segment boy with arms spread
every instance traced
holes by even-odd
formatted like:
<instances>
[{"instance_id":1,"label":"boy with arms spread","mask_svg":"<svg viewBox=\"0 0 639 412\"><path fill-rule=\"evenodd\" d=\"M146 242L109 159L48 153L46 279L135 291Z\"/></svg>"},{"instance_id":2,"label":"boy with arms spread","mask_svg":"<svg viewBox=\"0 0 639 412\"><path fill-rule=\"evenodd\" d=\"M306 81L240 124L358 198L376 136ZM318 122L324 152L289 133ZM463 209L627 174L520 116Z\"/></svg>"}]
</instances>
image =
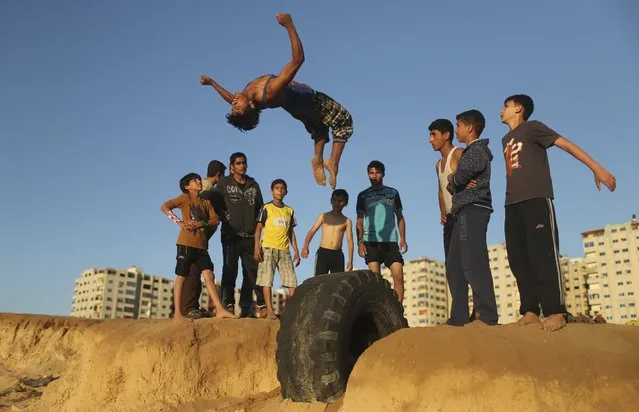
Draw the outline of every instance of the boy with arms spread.
<instances>
[{"instance_id":1,"label":"boy with arms spread","mask_svg":"<svg viewBox=\"0 0 639 412\"><path fill-rule=\"evenodd\" d=\"M161 207L162 212L181 227L177 242L177 261L175 271L177 276L174 286L174 320L178 321L186 319L181 312L182 287L185 279L189 274L192 264L196 265L199 270L203 274L208 293L214 304L216 311L216 317L223 318L235 318L235 316L227 311L220 301L214 281L213 266L208 251L208 240L207 231L211 231L219 222L219 218L215 213L210 202L199 197L202 189L202 181L200 176L195 173L189 173L181 179L179 185L183 194L164 203ZM182 217L182 221L171 211L176 208L180 208Z\"/></svg>"},{"instance_id":2,"label":"boy with arms spread","mask_svg":"<svg viewBox=\"0 0 639 412\"><path fill-rule=\"evenodd\" d=\"M272 306L272 288L275 270L279 271L282 281L282 286L288 288L291 297L297 285L297 279L293 265L299 265L300 258L294 229L296 222L293 209L282 202L287 193L287 183L282 179L275 179L271 185L272 201L263 205L258 216L255 234L255 260L259 263L258 268L257 285L262 286L267 310L266 319L277 319ZM291 243L294 251L293 259L291 258L290 247Z\"/></svg>"},{"instance_id":3,"label":"boy with arms spread","mask_svg":"<svg viewBox=\"0 0 639 412\"><path fill-rule=\"evenodd\" d=\"M514 95L505 99L500 115L502 122L510 128L502 140L506 165L507 181L505 204L505 236L510 268L517 281L521 300L519 325L539 324L540 306L545 318L539 326L548 331L558 330L566 325L562 275L559 263L558 234L553 202L554 195L546 149L554 145L567 152L587 166L593 173L596 186L599 191L601 182L613 192L617 186L615 177L594 160L578 146L538 121L528 121L534 109L533 99L526 95Z\"/></svg>"},{"instance_id":4,"label":"boy with arms spread","mask_svg":"<svg viewBox=\"0 0 639 412\"><path fill-rule=\"evenodd\" d=\"M321 274L335 273L352 270L353 264L353 256L354 244L352 234L352 224L351 220L342 214L342 210L348 203L348 193L343 189L337 189L332 194L331 199L332 211L320 214L314 225L309 231L306 237L301 253L302 258L307 258L309 253L309 246L312 239L315 234L320 227L322 228L322 239L316 255L314 271L314 276ZM342 247L344 232L347 236L349 258L345 268Z\"/></svg>"},{"instance_id":5,"label":"boy with arms spread","mask_svg":"<svg viewBox=\"0 0 639 412\"><path fill-rule=\"evenodd\" d=\"M231 111L227 116L228 123L243 131L251 130L257 126L261 110L269 108L282 108L294 118L302 122L314 142L314 155L312 159L313 174L318 184L326 186L325 168L329 173L330 188L335 189L340 160L345 144L353 133L352 115L342 106L329 96L306 85L293 80L304 61L304 51L294 24L289 14L278 14L276 17L279 24L287 30L291 42L292 60L284 66L279 75L267 74L253 80L240 92L233 94L226 90L209 77L202 75L199 82L203 85L212 86L227 103L231 104ZM329 130L331 128L334 140L330 160L323 161L324 147L329 140Z\"/></svg>"},{"instance_id":6,"label":"boy with arms spread","mask_svg":"<svg viewBox=\"0 0 639 412\"><path fill-rule=\"evenodd\" d=\"M497 325L498 317L492 277L490 269L486 237L489 219L492 212L492 198L490 188L491 166L492 155L488 146L488 139L479 139L485 125L485 118L478 110L469 110L458 115L456 132L459 142L466 144L455 172L449 175L447 189L452 195L452 204L451 213L455 220L449 253L446 260L446 271L452 297L451 314L447 324L454 326L462 326L467 324L469 319L468 287L469 283L473 289L475 319L468 325L477 326ZM472 188L467 186L472 180L476 182Z\"/></svg>"},{"instance_id":7,"label":"boy with arms spread","mask_svg":"<svg viewBox=\"0 0 639 412\"><path fill-rule=\"evenodd\" d=\"M370 270L376 273L381 273L381 266L382 262L390 270L393 281L393 287L397 294L399 302L403 302L404 292L403 269L404 261L402 255L407 252L406 233L406 226L399 192L395 189L384 185L385 165L380 161L372 160L367 167L368 175L371 186L358 194L356 207L357 215L357 222L358 254L363 257ZM398 230L399 232L399 246L398 242ZM397 227L395 222L396 217Z\"/></svg>"}]
</instances>

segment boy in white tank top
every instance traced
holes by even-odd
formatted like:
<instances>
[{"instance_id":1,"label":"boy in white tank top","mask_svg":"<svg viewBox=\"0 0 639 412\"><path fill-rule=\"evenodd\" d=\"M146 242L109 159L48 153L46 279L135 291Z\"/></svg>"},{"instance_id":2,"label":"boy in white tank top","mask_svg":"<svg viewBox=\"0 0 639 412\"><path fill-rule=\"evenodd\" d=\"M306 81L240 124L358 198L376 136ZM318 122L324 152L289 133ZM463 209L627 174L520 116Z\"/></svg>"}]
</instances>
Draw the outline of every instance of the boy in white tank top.
<instances>
[{"instance_id":1,"label":"boy in white tank top","mask_svg":"<svg viewBox=\"0 0 639 412\"><path fill-rule=\"evenodd\" d=\"M440 223L445 227L443 232L445 256L447 256L454 222L452 218L449 219L452 205L452 196L446 189L448 182L448 176L456 171L458 161L461 156L462 150L453 146L452 140L454 135L453 123L446 119L438 119L429 124L429 141L435 151L440 152L441 157L436 164L436 171L438 178L438 194L440 210Z\"/></svg>"},{"instance_id":2,"label":"boy in white tank top","mask_svg":"<svg viewBox=\"0 0 639 412\"><path fill-rule=\"evenodd\" d=\"M454 226L454 220L450 214L452 205L452 196L446 189L448 182L448 176L455 173L460 158L462 153L462 148L453 146L454 128L452 122L447 119L435 119L429 126L429 141L432 146L434 151L438 151L441 155L441 159L436 162L436 171L438 178L438 194L440 210L440 223L444 226L443 231L443 239L444 243L445 259L447 259L449 248ZM469 321L474 321L474 309ZM471 181L467 188L473 187L475 183Z\"/></svg>"}]
</instances>

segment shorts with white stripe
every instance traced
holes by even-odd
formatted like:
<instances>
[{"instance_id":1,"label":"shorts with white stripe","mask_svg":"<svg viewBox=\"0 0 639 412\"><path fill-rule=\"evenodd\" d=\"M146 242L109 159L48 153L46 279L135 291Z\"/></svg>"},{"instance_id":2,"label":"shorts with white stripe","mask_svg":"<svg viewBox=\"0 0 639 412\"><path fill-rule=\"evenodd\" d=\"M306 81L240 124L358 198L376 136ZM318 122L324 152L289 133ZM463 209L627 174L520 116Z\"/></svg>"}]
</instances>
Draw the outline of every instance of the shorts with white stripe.
<instances>
[{"instance_id":1,"label":"shorts with white stripe","mask_svg":"<svg viewBox=\"0 0 639 412\"><path fill-rule=\"evenodd\" d=\"M273 285L275 270L279 271L281 278L283 287L297 287L297 280L293 265L292 258L289 250L284 250L269 248L263 248L263 261L258 264L258 273L256 282L258 286L265 286L272 287Z\"/></svg>"},{"instance_id":2,"label":"shorts with white stripe","mask_svg":"<svg viewBox=\"0 0 639 412\"><path fill-rule=\"evenodd\" d=\"M536 198L505 206L505 233L508 258L511 270L517 281L521 301L520 314L531 312L539 315L541 310L544 316L566 312L564 299L563 280L559 262L559 246L558 233L553 202L547 198Z\"/></svg>"}]
</instances>

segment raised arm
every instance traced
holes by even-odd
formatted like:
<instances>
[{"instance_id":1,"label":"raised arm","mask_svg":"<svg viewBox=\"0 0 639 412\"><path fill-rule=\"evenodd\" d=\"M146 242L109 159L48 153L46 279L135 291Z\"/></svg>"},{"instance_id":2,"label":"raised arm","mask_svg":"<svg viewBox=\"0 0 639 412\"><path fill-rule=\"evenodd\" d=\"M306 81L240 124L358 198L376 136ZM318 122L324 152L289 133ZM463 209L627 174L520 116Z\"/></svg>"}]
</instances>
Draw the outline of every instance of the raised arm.
<instances>
[{"instance_id":1,"label":"raised arm","mask_svg":"<svg viewBox=\"0 0 639 412\"><path fill-rule=\"evenodd\" d=\"M598 190L602 190L600 184L603 183L611 192L615 190L616 186L616 177L610 173L578 146L569 140L563 137L560 137L555 140L554 144L558 147L570 154L589 168L593 173L596 186Z\"/></svg>"},{"instance_id":2,"label":"raised arm","mask_svg":"<svg viewBox=\"0 0 639 412\"><path fill-rule=\"evenodd\" d=\"M323 213L319 215L314 224L307 234L304 241L303 247L301 253L301 257L307 259L309 252L309 246L312 239L316 232L320 228L324 221L324 215Z\"/></svg>"},{"instance_id":3,"label":"raised arm","mask_svg":"<svg viewBox=\"0 0 639 412\"><path fill-rule=\"evenodd\" d=\"M201 75L200 80L201 85L208 85L213 87L227 103L231 104L233 99L233 94L229 92L211 78L205 75Z\"/></svg>"},{"instance_id":4,"label":"raised arm","mask_svg":"<svg viewBox=\"0 0 639 412\"><path fill-rule=\"evenodd\" d=\"M279 24L287 30L291 44L292 56L292 60L286 64L279 74L269 82L267 93L267 99L277 94L292 81L305 59L304 54L303 47L290 14L278 14L276 17Z\"/></svg>"},{"instance_id":5,"label":"raised arm","mask_svg":"<svg viewBox=\"0 0 639 412\"><path fill-rule=\"evenodd\" d=\"M346 224L347 243L348 249L348 259L345 270L350 272L353 268L353 260L354 244L352 232L352 221L349 219L347 219Z\"/></svg>"}]
</instances>

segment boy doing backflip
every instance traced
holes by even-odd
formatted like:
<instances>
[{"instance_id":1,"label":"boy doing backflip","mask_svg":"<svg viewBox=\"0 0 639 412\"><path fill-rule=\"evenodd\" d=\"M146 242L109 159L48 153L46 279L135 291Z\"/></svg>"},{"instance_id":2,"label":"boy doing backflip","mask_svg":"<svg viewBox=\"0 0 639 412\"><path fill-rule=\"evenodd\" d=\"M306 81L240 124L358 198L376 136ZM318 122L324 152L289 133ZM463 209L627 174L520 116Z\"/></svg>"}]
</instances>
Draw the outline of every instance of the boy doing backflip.
<instances>
[{"instance_id":1,"label":"boy doing backflip","mask_svg":"<svg viewBox=\"0 0 639 412\"><path fill-rule=\"evenodd\" d=\"M269 108L282 108L294 118L302 122L314 142L314 155L312 159L313 174L318 184L326 186L326 178L324 169L328 170L330 187L335 189L340 160L345 144L353 133L352 117L346 109L329 96L293 79L305 60L302 44L292 20L290 14L278 14L276 17L279 24L287 30L290 39L292 51L292 60L286 64L278 75L269 74L263 75L249 82L242 91L232 94L225 89L208 76L202 75L199 82L203 85L212 86L231 107L231 111L227 116L227 122L242 131L251 130L257 126L261 110ZM324 147L329 140L329 129L333 131L333 141L330 160L323 161Z\"/></svg>"},{"instance_id":2,"label":"boy doing backflip","mask_svg":"<svg viewBox=\"0 0 639 412\"><path fill-rule=\"evenodd\" d=\"M332 194L331 199L332 211L320 214L312 228L308 231L301 253L301 258L307 258L309 254L309 246L312 239L315 234L320 227L322 228L322 237L320 245L316 253L314 275L342 272L346 269L348 271L352 270L353 262L354 243L352 233L352 221L342 214L342 210L348 203L348 193L343 189L337 189ZM345 268L345 261L342 249L343 237L346 232L347 237L349 258Z\"/></svg>"},{"instance_id":3,"label":"boy doing backflip","mask_svg":"<svg viewBox=\"0 0 639 412\"><path fill-rule=\"evenodd\" d=\"M162 212L182 228L177 240L177 251L175 272L177 276L174 286L174 320L178 321L186 319L181 312L182 290L185 278L189 275L192 263L199 269L195 273L202 272L208 293L214 304L216 311L216 317L223 318L235 318L235 316L227 311L221 303L214 282L213 266L208 251L208 235L219 223L219 219L209 201L200 198L200 192L202 188L202 178L194 172L183 177L178 184L183 194L164 203L161 207ZM171 211L176 208L180 208L182 217L182 221Z\"/></svg>"}]
</instances>

